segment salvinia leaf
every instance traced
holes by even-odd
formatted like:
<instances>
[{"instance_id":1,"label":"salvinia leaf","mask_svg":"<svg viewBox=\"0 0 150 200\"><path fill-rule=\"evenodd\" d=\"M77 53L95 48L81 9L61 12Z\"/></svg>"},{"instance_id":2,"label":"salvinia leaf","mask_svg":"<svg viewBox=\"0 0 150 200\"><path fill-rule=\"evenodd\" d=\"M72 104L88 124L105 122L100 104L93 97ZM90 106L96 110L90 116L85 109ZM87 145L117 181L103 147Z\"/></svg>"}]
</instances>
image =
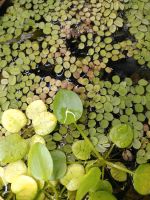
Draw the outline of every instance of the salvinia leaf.
<instances>
[{"instance_id":1,"label":"salvinia leaf","mask_svg":"<svg viewBox=\"0 0 150 200\"><path fill-rule=\"evenodd\" d=\"M59 90L54 99L53 106L53 110L56 117L59 122L63 124L70 124L75 122L81 117L83 110L83 106L81 101L78 95L75 93L71 91L63 89Z\"/></svg>"},{"instance_id":2,"label":"salvinia leaf","mask_svg":"<svg viewBox=\"0 0 150 200\"><path fill-rule=\"evenodd\" d=\"M92 187L94 187L94 185L96 185L100 179L101 172L99 168L98 167L94 167L90 169L86 175L85 174L81 181L80 186L77 192L76 199L77 200L82 200L85 195L89 192Z\"/></svg>"},{"instance_id":3,"label":"salvinia leaf","mask_svg":"<svg viewBox=\"0 0 150 200\"><path fill-rule=\"evenodd\" d=\"M44 144L40 143L35 143L31 148L29 152L28 159L28 164L29 172L33 177L37 179L46 181L50 180L51 174L52 176L53 168L53 161L50 153Z\"/></svg>"},{"instance_id":4,"label":"salvinia leaf","mask_svg":"<svg viewBox=\"0 0 150 200\"><path fill-rule=\"evenodd\" d=\"M19 134L13 134L5 137L0 140L0 162L4 164L5 164L12 162L16 162L14 161L20 160L25 156L28 150L28 144L26 140L22 138L21 137Z\"/></svg>"},{"instance_id":5,"label":"salvinia leaf","mask_svg":"<svg viewBox=\"0 0 150 200\"><path fill-rule=\"evenodd\" d=\"M65 175L67 168L66 161L66 157L64 153L62 151L58 150L53 150L55 151L51 151L51 154L53 162L53 172L51 176L50 180L57 180L61 178Z\"/></svg>"}]
</instances>

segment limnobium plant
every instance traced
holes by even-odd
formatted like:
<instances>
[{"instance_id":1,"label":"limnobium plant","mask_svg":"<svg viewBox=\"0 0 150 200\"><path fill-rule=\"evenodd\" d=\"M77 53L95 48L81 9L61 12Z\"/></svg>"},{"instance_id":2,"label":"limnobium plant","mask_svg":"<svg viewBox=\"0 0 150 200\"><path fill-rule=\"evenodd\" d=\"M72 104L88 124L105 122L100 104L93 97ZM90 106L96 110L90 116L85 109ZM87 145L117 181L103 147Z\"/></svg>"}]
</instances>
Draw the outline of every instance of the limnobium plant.
<instances>
[{"instance_id":1,"label":"limnobium plant","mask_svg":"<svg viewBox=\"0 0 150 200\"><path fill-rule=\"evenodd\" d=\"M46 114L39 116L43 119L42 124L46 123L43 117L47 117L50 122L50 115L46 112L54 112L53 103L56 94L61 88L73 91L79 95L83 105L83 111L81 116L78 121L78 129L75 124L63 123L58 124L51 134L42 134L42 138L38 136L40 127L35 130L32 126L38 126L39 120L33 120L29 113L27 112L28 121L23 113L19 129L26 125L21 131L22 140L17 134L16 139L19 143L26 145L22 139L36 141L46 144L46 148L51 152L54 151L54 155L60 156L69 165L65 180L60 181L62 185L52 182L51 187L44 186L45 195L51 200L51 192L57 196L57 192L52 185L56 185L58 191L62 191L59 195L67 195L69 199L74 199L75 192L69 192L73 178L73 183L77 188L78 182L77 177L70 177L71 171L76 171L78 176L82 175L88 172L91 166L100 167L102 172L95 167L95 172L103 179L108 177L109 167L99 166L99 162L95 160L95 155L101 154L105 158L116 160L119 162L117 166L126 167L119 163L123 160L134 171L137 164L146 164L150 158L150 149L149 145L150 131L150 82L142 78L135 81L130 78L121 78L117 75L112 76L108 75L120 66L118 61L127 60L131 57L138 61L139 65L149 66L149 4L148 0L141 1L97 0L75 0L71 1L67 0L21 0L13 0L6 12L0 19L0 122L4 112L11 109L20 110L16 114L29 109L33 102L42 102L40 106ZM131 128L133 132L132 142L126 147L118 149L117 145L112 145L113 140L110 136L110 131L112 127L122 126L119 124L125 124ZM33 185L33 191L28 191L27 196L28 200L34 198L37 193L37 188L43 191L42 183L37 182L29 177L23 176L17 181L27 183ZM12 166L11 161L6 167L10 173L15 165L20 166L22 175L26 174L28 165L20 160ZM78 153L79 146L84 152L85 141L81 137L80 131L83 131L85 136L90 140L94 153L89 147L85 151L86 154ZM126 181L127 174L120 174L115 168L111 168L110 172L113 178L117 181ZM3 183L1 192L4 197L12 198L13 194L9 192L12 179L6 178L5 193L3 189ZM91 190L94 192L102 188L107 188L109 192L112 192L112 188L109 182L105 180L101 180L96 189ZM0 136L4 138L10 137L10 130L2 123L0 126ZM101 192L97 194L89 196L91 200L108 195L108 199L116 199L110 194ZM21 199L25 195L17 192L14 184L11 190L16 194L17 199ZM38 146L36 151L44 151L47 156L51 159L45 148ZM27 152L19 152L23 157L18 157L21 159L25 156L25 162L27 159ZM61 175L66 172L64 161L59 161L63 163ZM90 171L87 177L93 176L94 171ZM52 162L46 164L51 166L52 170ZM89 191L85 190L84 197ZM22 184L20 190L25 189ZM51 132L48 126L47 132ZM34 194L30 198L30 193ZM65 181L69 179L70 183Z\"/></svg>"}]
</instances>

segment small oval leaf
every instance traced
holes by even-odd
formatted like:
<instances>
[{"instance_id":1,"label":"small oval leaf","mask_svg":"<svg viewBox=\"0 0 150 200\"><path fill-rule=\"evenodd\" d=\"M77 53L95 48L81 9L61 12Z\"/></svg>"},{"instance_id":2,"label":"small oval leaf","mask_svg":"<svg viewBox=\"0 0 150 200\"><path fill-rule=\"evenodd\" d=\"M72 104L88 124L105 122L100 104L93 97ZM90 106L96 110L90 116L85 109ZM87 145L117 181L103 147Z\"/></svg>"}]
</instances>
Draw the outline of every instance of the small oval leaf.
<instances>
[{"instance_id":1,"label":"small oval leaf","mask_svg":"<svg viewBox=\"0 0 150 200\"><path fill-rule=\"evenodd\" d=\"M110 193L106 191L99 191L95 193L91 193L89 200L117 200L115 196L114 196Z\"/></svg>"},{"instance_id":2,"label":"small oval leaf","mask_svg":"<svg viewBox=\"0 0 150 200\"><path fill-rule=\"evenodd\" d=\"M61 178L65 175L67 168L66 162L66 158L65 154L62 151L58 150L53 150L55 151L51 151L51 155L53 160L53 172L51 176L50 180L57 180Z\"/></svg>"},{"instance_id":3,"label":"small oval leaf","mask_svg":"<svg viewBox=\"0 0 150 200\"><path fill-rule=\"evenodd\" d=\"M86 175L85 174L81 181L80 186L77 192L76 199L77 200L82 200L83 198L90 190L92 188L97 184L100 179L101 172L99 168L98 167L94 167L90 169Z\"/></svg>"},{"instance_id":4,"label":"small oval leaf","mask_svg":"<svg viewBox=\"0 0 150 200\"><path fill-rule=\"evenodd\" d=\"M134 174L133 179L133 184L135 189L138 193L142 195L146 195L150 194L150 164L148 163L144 164L139 165Z\"/></svg>"},{"instance_id":5,"label":"small oval leaf","mask_svg":"<svg viewBox=\"0 0 150 200\"><path fill-rule=\"evenodd\" d=\"M90 147L85 140L81 140L74 142L72 146L72 151L75 156L79 159L84 160L86 160L90 158L91 151Z\"/></svg>"},{"instance_id":6,"label":"small oval leaf","mask_svg":"<svg viewBox=\"0 0 150 200\"><path fill-rule=\"evenodd\" d=\"M71 91L63 89L60 89L56 95L53 102L53 108L54 114L55 114L58 121L63 124L70 124L75 122L81 117L83 110L83 106L81 101L78 95L75 93Z\"/></svg>"},{"instance_id":7,"label":"small oval leaf","mask_svg":"<svg viewBox=\"0 0 150 200\"><path fill-rule=\"evenodd\" d=\"M40 180L44 180L45 181L50 180L51 174L52 176L53 168L53 161L50 153L44 144L40 143L35 143L31 148L28 155L28 163L29 173L35 178Z\"/></svg>"},{"instance_id":8,"label":"small oval leaf","mask_svg":"<svg viewBox=\"0 0 150 200\"><path fill-rule=\"evenodd\" d=\"M119 170L115 168L111 168L110 172L112 177L117 181L122 182L126 181L127 179L127 173L123 171ZM126 167L123 163L119 162L114 163L122 167L126 168Z\"/></svg>"},{"instance_id":9,"label":"small oval leaf","mask_svg":"<svg viewBox=\"0 0 150 200\"><path fill-rule=\"evenodd\" d=\"M128 147L132 143L134 135L133 132L132 128L129 125L125 124L119 124L115 126L110 130L109 137L110 135L110 139L117 147L121 148L125 148Z\"/></svg>"}]
</instances>

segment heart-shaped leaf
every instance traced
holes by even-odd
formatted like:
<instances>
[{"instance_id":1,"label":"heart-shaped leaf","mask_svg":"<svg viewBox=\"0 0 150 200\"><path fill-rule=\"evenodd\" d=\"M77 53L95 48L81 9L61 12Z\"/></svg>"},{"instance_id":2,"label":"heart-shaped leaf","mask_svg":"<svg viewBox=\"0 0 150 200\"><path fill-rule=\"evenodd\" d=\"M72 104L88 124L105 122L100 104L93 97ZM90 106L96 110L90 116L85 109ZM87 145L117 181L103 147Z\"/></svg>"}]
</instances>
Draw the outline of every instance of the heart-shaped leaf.
<instances>
[{"instance_id":1,"label":"heart-shaped leaf","mask_svg":"<svg viewBox=\"0 0 150 200\"><path fill-rule=\"evenodd\" d=\"M9 162L14 162L23 158L27 152L28 150L28 144L26 140L22 138L21 137L19 134L12 134L5 137L0 140L0 162L2 162L4 164L11 163Z\"/></svg>"},{"instance_id":2,"label":"heart-shaped leaf","mask_svg":"<svg viewBox=\"0 0 150 200\"><path fill-rule=\"evenodd\" d=\"M75 93L71 91L63 89L61 89L56 95L54 99L53 105L53 109L54 113L55 114L58 121L63 124L70 124L75 122L81 117L83 110L83 106L81 101L78 95Z\"/></svg>"},{"instance_id":3,"label":"heart-shaped leaf","mask_svg":"<svg viewBox=\"0 0 150 200\"><path fill-rule=\"evenodd\" d=\"M146 195L150 194L150 164L148 163L144 164L139 165L134 174L133 179L133 184L136 191L142 195Z\"/></svg>"},{"instance_id":4,"label":"heart-shaped leaf","mask_svg":"<svg viewBox=\"0 0 150 200\"><path fill-rule=\"evenodd\" d=\"M74 142L72 146L72 151L75 156L79 159L84 160L86 160L90 158L91 150L90 146L89 146L85 140L80 140L75 142Z\"/></svg>"},{"instance_id":5,"label":"heart-shaped leaf","mask_svg":"<svg viewBox=\"0 0 150 200\"><path fill-rule=\"evenodd\" d=\"M80 185L81 180L85 173L84 167L80 164L71 164L70 166L69 164L67 171L65 175L60 181L63 185L65 185L68 190L70 191L74 191L78 189Z\"/></svg>"},{"instance_id":6,"label":"heart-shaped leaf","mask_svg":"<svg viewBox=\"0 0 150 200\"><path fill-rule=\"evenodd\" d=\"M126 124L119 124L115 126L110 130L109 137L110 135L110 139L117 147L121 148L125 148L128 147L132 143L134 135L132 128L128 125Z\"/></svg>"},{"instance_id":7,"label":"heart-shaped leaf","mask_svg":"<svg viewBox=\"0 0 150 200\"><path fill-rule=\"evenodd\" d=\"M80 186L77 192L76 199L77 200L82 200L85 195L90 191L90 189L96 185L100 179L101 172L99 168L98 167L94 167L90 169L86 175L85 174L81 181Z\"/></svg>"},{"instance_id":8,"label":"heart-shaped leaf","mask_svg":"<svg viewBox=\"0 0 150 200\"><path fill-rule=\"evenodd\" d=\"M51 176L50 180L56 180L61 178L65 175L67 168L66 161L66 157L64 153L62 151L58 150L53 150L55 151L51 151L51 155L53 160L53 172Z\"/></svg>"},{"instance_id":9,"label":"heart-shaped leaf","mask_svg":"<svg viewBox=\"0 0 150 200\"><path fill-rule=\"evenodd\" d=\"M123 171L119 170L115 168L111 168L110 172L112 177L117 181L122 182L123 182L127 180L127 173ZM120 162L116 162L116 164L122 167L126 168L126 166L124 164Z\"/></svg>"},{"instance_id":10,"label":"heart-shaped leaf","mask_svg":"<svg viewBox=\"0 0 150 200\"><path fill-rule=\"evenodd\" d=\"M95 193L91 193L89 200L117 200L112 194L106 191L99 191Z\"/></svg>"},{"instance_id":11,"label":"heart-shaped leaf","mask_svg":"<svg viewBox=\"0 0 150 200\"><path fill-rule=\"evenodd\" d=\"M40 180L44 180L45 181L50 180L51 174L52 176L53 168L53 161L50 153L44 144L40 143L35 143L31 148L29 152L28 159L28 163L29 173L35 178Z\"/></svg>"}]
</instances>

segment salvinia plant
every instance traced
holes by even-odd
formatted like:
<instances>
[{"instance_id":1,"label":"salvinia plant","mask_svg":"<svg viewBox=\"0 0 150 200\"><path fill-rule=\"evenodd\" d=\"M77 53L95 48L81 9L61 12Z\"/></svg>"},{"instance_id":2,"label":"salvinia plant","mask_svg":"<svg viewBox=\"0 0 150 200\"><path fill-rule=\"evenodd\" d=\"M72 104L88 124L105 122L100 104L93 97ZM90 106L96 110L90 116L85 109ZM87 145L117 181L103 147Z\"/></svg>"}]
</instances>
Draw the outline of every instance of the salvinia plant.
<instances>
[{"instance_id":1,"label":"salvinia plant","mask_svg":"<svg viewBox=\"0 0 150 200\"><path fill-rule=\"evenodd\" d=\"M104 169L108 168L112 177L116 180L122 182L127 180L127 173L133 178L133 185L136 191L141 194L144 195L150 194L150 183L149 179L150 173L150 163L139 165L134 171L128 170L122 162L111 162L109 158L113 148L115 145L119 148L126 148L130 146L134 137L132 128L127 124L120 124L112 127L109 133L109 138L112 142L112 146L107 153L103 156L98 152L90 140L77 124L77 122L80 118L82 116L83 108L82 102L77 94L71 91L62 89L57 92L53 102L53 113L48 112L46 106L41 100L37 100L31 103L27 108L25 114L19 110L11 109L4 111L2 118L2 124L6 130L8 130L10 134L4 137L0 140L0 178L1 188L4 189L3 195L8 199L27 200L44 200L45 198L50 199L61 200L64 191L68 191L65 199L83 200L86 196L88 200L117 200L113 193L113 189L109 180L104 180ZM73 163L67 163L66 155L58 149L52 151L48 151L45 141L43 137L44 136L53 132L57 124L57 120L61 124L69 125L73 123L81 135L81 139L74 142L72 146L72 151L75 156L77 161ZM23 129L28 129L28 126L32 126L35 134L31 137L25 140L21 135Z\"/></svg>"}]
</instances>

